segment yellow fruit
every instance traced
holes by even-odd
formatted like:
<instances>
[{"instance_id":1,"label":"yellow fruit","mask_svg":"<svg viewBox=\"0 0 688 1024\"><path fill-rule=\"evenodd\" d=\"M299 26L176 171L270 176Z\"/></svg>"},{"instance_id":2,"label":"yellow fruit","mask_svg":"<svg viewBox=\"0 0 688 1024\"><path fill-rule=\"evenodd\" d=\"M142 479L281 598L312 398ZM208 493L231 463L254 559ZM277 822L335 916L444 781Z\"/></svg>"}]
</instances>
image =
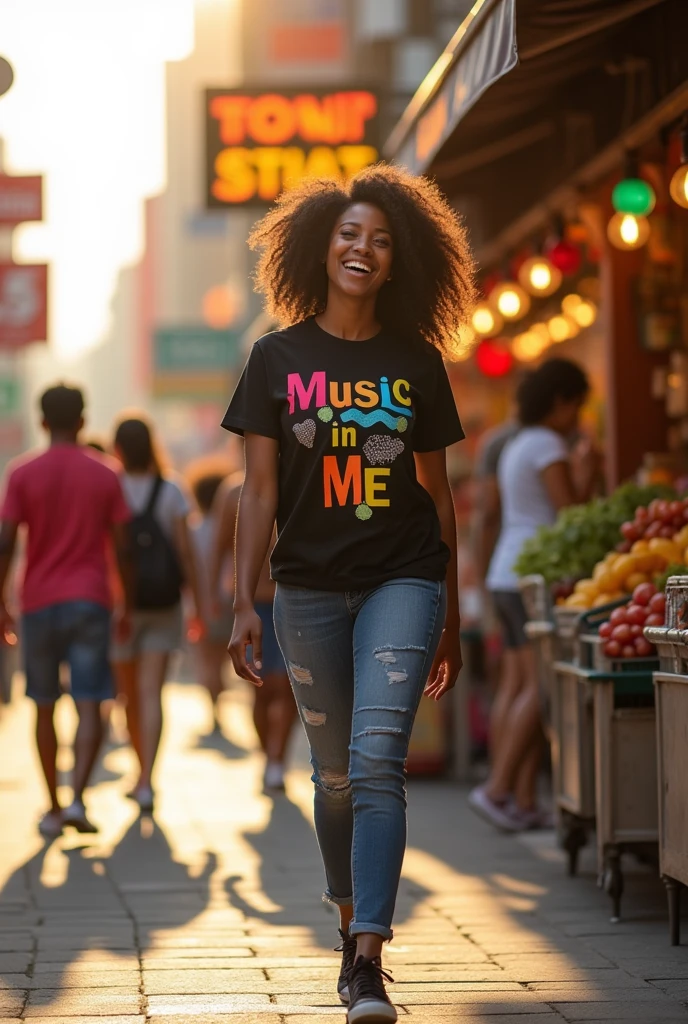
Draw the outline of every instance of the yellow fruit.
<instances>
[{"instance_id":1,"label":"yellow fruit","mask_svg":"<svg viewBox=\"0 0 688 1024\"><path fill-rule=\"evenodd\" d=\"M607 593L616 590L618 585L613 571L607 568L604 572L597 576L595 582L598 589L598 593Z\"/></svg>"},{"instance_id":2,"label":"yellow fruit","mask_svg":"<svg viewBox=\"0 0 688 1024\"><path fill-rule=\"evenodd\" d=\"M599 592L599 588L596 582L591 579L584 579L577 582L574 587L574 593L580 593L585 595L592 599L596 597Z\"/></svg>"},{"instance_id":3,"label":"yellow fruit","mask_svg":"<svg viewBox=\"0 0 688 1024\"><path fill-rule=\"evenodd\" d=\"M605 593L601 593L593 600L592 607L595 608L600 607L610 603L614 600L609 594Z\"/></svg>"},{"instance_id":4,"label":"yellow fruit","mask_svg":"<svg viewBox=\"0 0 688 1024\"><path fill-rule=\"evenodd\" d=\"M642 539L637 541L633 544L631 549L631 553L636 554L645 554L650 551L649 541Z\"/></svg>"},{"instance_id":5,"label":"yellow fruit","mask_svg":"<svg viewBox=\"0 0 688 1024\"><path fill-rule=\"evenodd\" d=\"M574 593L567 598L565 603L566 607L582 610L588 610L591 606L591 600L586 595L579 593Z\"/></svg>"},{"instance_id":6,"label":"yellow fruit","mask_svg":"<svg viewBox=\"0 0 688 1024\"><path fill-rule=\"evenodd\" d=\"M650 550L654 555L661 556L666 565L683 561L683 551L671 540L667 538L653 538L650 542Z\"/></svg>"},{"instance_id":7,"label":"yellow fruit","mask_svg":"<svg viewBox=\"0 0 688 1024\"><path fill-rule=\"evenodd\" d=\"M637 560L637 556L630 554L621 555L615 563L611 571L615 584L614 588L608 588L617 590L626 586L626 580L634 573L638 571Z\"/></svg>"},{"instance_id":8,"label":"yellow fruit","mask_svg":"<svg viewBox=\"0 0 688 1024\"><path fill-rule=\"evenodd\" d=\"M593 580L598 580L600 576L609 571L607 564L603 561L600 562L598 562L594 568L592 576Z\"/></svg>"},{"instance_id":9,"label":"yellow fruit","mask_svg":"<svg viewBox=\"0 0 688 1024\"><path fill-rule=\"evenodd\" d=\"M688 545L688 524L679 531L674 535L672 539L675 544L682 548L686 548Z\"/></svg>"},{"instance_id":10,"label":"yellow fruit","mask_svg":"<svg viewBox=\"0 0 688 1024\"><path fill-rule=\"evenodd\" d=\"M629 592L633 592L637 586L650 581L650 577L649 574L642 572L634 572L626 579L626 586Z\"/></svg>"}]
</instances>

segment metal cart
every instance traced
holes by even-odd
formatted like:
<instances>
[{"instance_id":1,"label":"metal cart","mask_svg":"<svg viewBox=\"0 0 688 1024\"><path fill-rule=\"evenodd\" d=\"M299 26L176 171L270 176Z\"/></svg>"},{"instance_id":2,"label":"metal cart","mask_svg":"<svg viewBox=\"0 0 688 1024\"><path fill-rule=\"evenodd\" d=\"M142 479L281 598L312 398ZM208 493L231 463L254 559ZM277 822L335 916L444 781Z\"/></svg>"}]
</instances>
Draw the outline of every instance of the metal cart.
<instances>
[{"instance_id":1,"label":"metal cart","mask_svg":"<svg viewBox=\"0 0 688 1024\"><path fill-rule=\"evenodd\" d=\"M598 864L601 884L613 900L613 920L619 920L623 889L622 854L630 850L644 857L655 858L658 839L658 813L654 692L651 671L630 669L612 672L588 671L588 680L594 691L595 794Z\"/></svg>"}]
</instances>

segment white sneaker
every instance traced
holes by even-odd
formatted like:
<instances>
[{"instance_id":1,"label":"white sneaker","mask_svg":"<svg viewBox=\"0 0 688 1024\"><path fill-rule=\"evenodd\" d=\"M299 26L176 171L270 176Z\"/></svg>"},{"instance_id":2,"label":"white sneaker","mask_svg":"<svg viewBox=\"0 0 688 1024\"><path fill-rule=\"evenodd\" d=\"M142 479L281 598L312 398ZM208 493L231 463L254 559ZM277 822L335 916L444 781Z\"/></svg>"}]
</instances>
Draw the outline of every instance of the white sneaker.
<instances>
[{"instance_id":1,"label":"white sneaker","mask_svg":"<svg viewBox=\"0 0 688 1024\"><path fill-rule=\"evenodd\" d=\"M269 761L266 766L264 777L264 789L269 790L285 790L284 773L283 765L279 762Z\"/></svg>"},{"instance_id":2,"label":"white sneaker","mask_svg":"<svg viewBox=\"0 0 688 1024\"><path fill-rule=\"evenodd\" d=\"M525 827L523 823L517 820L509 814L508 807L503 807L490 799L484 786L478 786L471 791L468 798L469 806L482 817L500 830L508 832L518 832L523 831Z\"/></svg>"}]
</instances>

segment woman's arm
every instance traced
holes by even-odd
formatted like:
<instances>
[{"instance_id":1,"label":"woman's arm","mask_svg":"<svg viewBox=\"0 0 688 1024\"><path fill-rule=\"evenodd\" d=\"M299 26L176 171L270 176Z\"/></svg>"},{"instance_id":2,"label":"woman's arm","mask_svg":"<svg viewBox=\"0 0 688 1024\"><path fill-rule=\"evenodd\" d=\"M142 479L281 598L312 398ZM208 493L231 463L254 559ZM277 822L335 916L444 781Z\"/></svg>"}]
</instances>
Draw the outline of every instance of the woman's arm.
<instances>
[{"instance_id":1,"label":"woman's arm","mask_svg":"<svg viewBox=\"0 0 688 1024\"><path fill-rule=\"evenodd\" d=\"M454 505L446 469L446 449L415 454L417 475L420 483L431 496L435 504L440 522L442 539L449 549L450 557L447 569L447 612L442 636L425 691L426 695L438 701L445 692L454 686L462 665L460 642L460 622L456 526Z\"/></svg>"},{"instance_id":2,"label":"woman's arm","mask_svg":"<svg viewBox=\"0 0 688 1024\"><path fill-rule=\"evenodd\" d=\"M272 538L278 504L278 474L279 442L275 439L247 432L245 436L245 478L239 501L235 538L235 597L234 601L235 621L229 651L237 675L258 685L263 685L260 678L246 662L246 647L252 645L254 668L261 670L262 630L260 619L254 608L255 593Z\"/></svg>"}]
</instances>

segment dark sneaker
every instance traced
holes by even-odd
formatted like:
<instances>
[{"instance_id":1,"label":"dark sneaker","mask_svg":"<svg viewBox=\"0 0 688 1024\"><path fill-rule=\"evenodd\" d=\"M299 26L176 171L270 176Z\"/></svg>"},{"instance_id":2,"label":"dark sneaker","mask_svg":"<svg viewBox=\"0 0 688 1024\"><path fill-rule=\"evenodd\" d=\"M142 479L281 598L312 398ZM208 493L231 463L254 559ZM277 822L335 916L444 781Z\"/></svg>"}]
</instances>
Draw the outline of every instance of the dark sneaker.
<instances>
[{"instance_id":1,"label":"dark sneaker","mask_svg":"<svg viewBox=\"0 0 688 1024\"><path fill-rule=\"evenodd\" d=\"M348 977L356 959L357 941L355 937L351 937L346 934L340 929L339 933L342 939L342 944L334 950L337 952L342 952L342 961L339 979L337 985L337 992L342 1003L348 1004L349 1000Z\"/></svg>"},{"instance_id":2,"label":"dark sneaker","mask_svg":"<svg viewBox=\"0 0 688 1024\"><path fill-rule=\"evenodd\" d=\"M347 1014L348 1024L394 1024L398 1019L396 1010L390 1001L385 990L384 980L393 981L390 975L382 969L380 957L369 958L359 955L348 976L349 986L349 1006Z\"/></svg>"}]
</instances>

